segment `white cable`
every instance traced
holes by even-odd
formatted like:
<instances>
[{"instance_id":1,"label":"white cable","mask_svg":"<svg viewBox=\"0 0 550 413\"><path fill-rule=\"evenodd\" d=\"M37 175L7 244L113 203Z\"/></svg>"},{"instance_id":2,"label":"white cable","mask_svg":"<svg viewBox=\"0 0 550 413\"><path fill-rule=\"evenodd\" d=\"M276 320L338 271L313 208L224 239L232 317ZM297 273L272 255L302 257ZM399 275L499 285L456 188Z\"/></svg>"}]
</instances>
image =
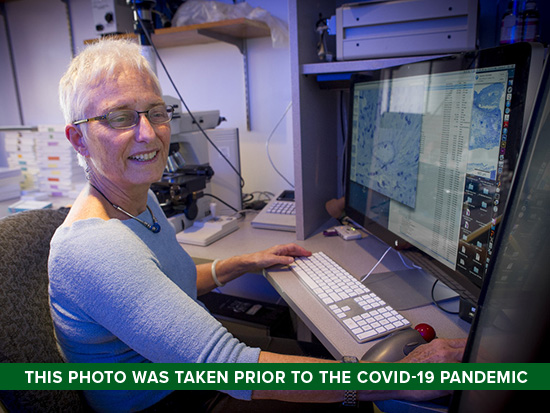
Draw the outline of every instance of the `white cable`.
<instances>
[{"instance_id":1,"label":"white cable","mask_svg":"<svg viewBox=\"0 0 550 413\"><path fill-rule=\"evenodd\" d=\"M366 278L370 276L370 275L374 270L382 261L387 254L391 249L391 247L387 247L389 248L387 249L379 260L372 268L369 272L369 273L364 276L361 280L362 283Z\"/></svg>"},{"instance_id":2,"label":"white cable","mask_svg":"<svg viewBox=\"0 0 550 413\"><path fill-rule=\"evenodd\" d=\"M283 114L271 132L266 142L266 150L268 159L271 165L277 174L284 180L294 189L294 185L277 169L272 160L269 151L269 145L270 141L278 127L284 119L286 115L290 109L292 105L292 102L289 102L289 103Z\"/></svg>"},{"instance_id":3,"label":"white cable","mask_svg":"<svg viewBox=\"0 0 550 413\"><path fill-rule=\"evenodd\" d=\"M399 257L403 263L406 268L411 269L418 269L422 270L423 268L419 266L415 265L417 264L412 263L412 267L407 264L404 259L402 255L398 250L397 252Z\"/></svg>"}]
</instances>

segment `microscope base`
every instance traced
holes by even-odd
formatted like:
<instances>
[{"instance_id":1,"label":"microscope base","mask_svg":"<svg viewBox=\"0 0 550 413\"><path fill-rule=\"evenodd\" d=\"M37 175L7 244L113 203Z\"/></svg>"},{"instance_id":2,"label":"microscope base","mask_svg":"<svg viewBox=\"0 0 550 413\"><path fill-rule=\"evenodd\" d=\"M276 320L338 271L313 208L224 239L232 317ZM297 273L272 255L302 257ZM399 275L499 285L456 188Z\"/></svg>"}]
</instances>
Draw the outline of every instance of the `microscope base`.
<instances>
[{"instance_id":1,"label":"microscope base","mask_svg":"<svg viewBox=\"0 0 550 413\"><path fill-rule=\"evenodd\" d=\"M207 246L238 229L238 222L236 217L220 216L221 217L212 218L196 222L190 227L176 234L178 242L181 243L202 246Z\"/></svg>"}]
</instances>

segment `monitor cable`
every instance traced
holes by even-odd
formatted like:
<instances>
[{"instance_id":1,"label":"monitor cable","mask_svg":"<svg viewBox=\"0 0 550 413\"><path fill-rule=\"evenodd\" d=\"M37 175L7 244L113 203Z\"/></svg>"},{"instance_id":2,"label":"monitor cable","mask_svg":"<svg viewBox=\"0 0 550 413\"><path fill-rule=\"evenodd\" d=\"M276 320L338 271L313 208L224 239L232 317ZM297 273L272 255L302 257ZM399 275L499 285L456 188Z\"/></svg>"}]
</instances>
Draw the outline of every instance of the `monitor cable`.
<instances>
[{"instance_id":1,"label":"monitor cable","mask_svg":"<svg viewBox=\"0 0 550 413\"><path fill-rule=\"evenodd\" d=\"M458 315L460 313L457 311L452 311L442 307L438 300L436 300L434 292L435 292L435 288L439 281L439 279L436 279L433 284L432 286L431 293L431 298L434 305L442 311L448 314L454 315Z\"/></svg>"},{"instance_id":2,"label":"monitor cable","mask_svg":"<svg viewBox=\"0 0 550 413\"><path fill-rule=\"evenodd\" d=\"M363 282L368 278L375 269L382 261L392 248L388 246L387 250L386 250L378 261L371 269L360 281Z\"/></svg>"},{"instance_id":3,"label":"monitor cable","mask_svg":"<svg viewBox=\"0 0 550 413\"><path fill-rule=\"evenodd\" d=\"M167 76L168 79L193 122L198 128L201 133L218 153L228 164L235 173L236 173L240 180L240 185L242 189L245 184L244 179L241 174L225 155L217 146L206 133L194 116L180 93L164 63L156 47L153 42L150 34L136 9L136 1L132 1L132 8L135 12L134 15L137 19L148 42L153 49L158 60Z\"/></svg>"},{"instance_id":4,"label":"monitor cable","mask_svg":"<svg viewBox=\"0 0 550 413\"><path fill-rule=\"evenodd\" d=\"M455 315L459 313L446 309L441 306L440 302L435 297L435 289L440 280L436 278L432 286L431 291L431 299L434 305L446 313ZM423 270L423 268L422 267L415 264L411 261L411 266L410 266L406 263L402 254L398 251L396 251L402 262L405 267L409 269L414 269Z\"/></svg>"}]
</instances>

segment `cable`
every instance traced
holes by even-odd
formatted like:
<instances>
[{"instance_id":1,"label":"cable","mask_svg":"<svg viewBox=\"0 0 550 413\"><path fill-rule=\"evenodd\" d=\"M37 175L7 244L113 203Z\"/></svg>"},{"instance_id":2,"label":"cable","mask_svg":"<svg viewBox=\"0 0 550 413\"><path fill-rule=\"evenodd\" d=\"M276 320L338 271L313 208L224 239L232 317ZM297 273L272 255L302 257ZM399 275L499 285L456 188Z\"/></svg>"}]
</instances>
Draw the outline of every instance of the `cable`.
<instances>
[{"instance_id":1,"label":"cable","mask_svg":"<svg viewBox=\"0 0 550 413\"><path fill-rule=\"evenodd\" d=\"M372 268L360 281L362 282L366 280L374 270L382 261L387 254L391 249L391 247L388 247L388 248L384 253L380 259L378 261Z\"/></svg>"},{"instance_id":2,"label":"cable","mask_svg":"<svg viewBox=\"0 0 550 413\"><path fill-rule=\"evenodd\" d=\"M267 191L253 191L253 192L245 194L243 194L243 202L251 202L255 197L255 195L258 195L258 200L262 200L262 198L267 201L271 200L271 198L275 195L271 192Z\"/></svg>"},{"instance_id":3,"label":"cable","mask_svg":"<svg viewBox=\"0 0 550 413\"><path fill-rule=\"evenodd\" d=\"M66 14L68 29L69 40L71 49L71 57L74 58L76 54L76 50L74 41L73 30L73 26L72 21L70 4L69 0L61 0L65 5Z\"/></svg>"},{"instance_id":4,"label":"cable","mask_svg":"<svg viewBox=\"0 0 550 413\"><path fill-rule=\"evenodd\" d=\"M135 0L133 2L134 15L138 20L145 36L153 49L157 58L159 61L171 84L183 105L190 116L193 122L198 128L202 134L212 146L234 171L240 179L242 188L244 187L245 183L244 179L241 174L210 138L202 128L192 113L181 95L165 65L156 47L153 42L151 37L136 9Z\"/></svg>"},{"instance_id":5,"label":"cable","mask_svg":"<svg viewBox=\"0 0 550 413\"><path fill-rule=\"evenodd\" d=\"M275 132L278 127L284 119L286 115L290 109L292 105L292 102L289 102L289 103L283 114L271 132L266 142L266 150L268 159L271 165L277 174L284 180L294 189L294 185L277 169L272 160L269 151L269 143Z\"/></svg>"},{"instance_id":6,"label":"cable","mask_svg":"<svg viewBox=\"0 0 550 413\"><path fill-rule=\"evenodd\" d=\"M258 210L248 209L244 209L236 212L237 215L238 213L241 217L241 218L248 214L257 214L261 211Z\"/></svg>"},{"instance_id":7,"label":"cable","mask_svg":"<svg viewBox=\"0 0 550 413\"><path fill-rule=\"evenodd\" d=\"M218 197L214 195L207 193L205 193L202 195L211 197L217 200L229 208L238 213L239 211L235 208L229 204Z\"/></svg>"},{"instance_id":8,"label":"cable","mask_svg":"<svg viewBox=\"0 0 550 413\"><path fill-rule=\"evenodd\" d=\"M18 77L15 63L15 59L12 40L11 38L9 24L6 12L5 4L1 2L0 7L0 11L2 15L4 23L4 27L7 43L11 69L13 78L13 82L17 106L19 115L20 125L25 125L23 109Z\"/></svg>"},{"instance_id":9,"label":"cable","mask_svg":"<svg viewBox=\"0 0 550 413\"><path fill-rule=\"evenodd\" d=\"M409 269L417 269L422 270L423 268L419 266L415 265L417 264L412 263L412 267L407 264L404 259L402 255L399 251L396 251L402 262L405 267Z\"/></svg>"},{"instance_id":10,"label":"cable","mask_svg":"<svg viewBox=\"0 0 550 413\"><path fill-rule=\"evenodd\" d=\"M341 172L342 170L341 183L342 189L344 195L346 192L346 181L347 165L348 143L348 129L347 127L348 117L346 109L346 105L344 103L344 93L342 90L340 93L340 124L342 136L342 157Z\"/></svg>"},{"instance_id":11,"label":"cable","mask_svg":"<svg viewBox=\"0 0 550 413\"><path fill-rule=\"evenodd\" d=\"M442 307L439 303L435 298L434 295L435 288L437 284L440 281L437 278L433 284L431 291L431 297L432 301L438 308L446 313L454 315L456 315L460 313L448 310Z\"/></svg>"},{"instance_id":12,"label":"cable","mask_svg":"<svg viewBox=\"0 0 550 413\"><path fill-rule=\"evenodd\" d=\"M245 193L243 193L242 198L242 203L244 204L253 200L254 199L254 195Z\"/></svg>"}]
</instances>

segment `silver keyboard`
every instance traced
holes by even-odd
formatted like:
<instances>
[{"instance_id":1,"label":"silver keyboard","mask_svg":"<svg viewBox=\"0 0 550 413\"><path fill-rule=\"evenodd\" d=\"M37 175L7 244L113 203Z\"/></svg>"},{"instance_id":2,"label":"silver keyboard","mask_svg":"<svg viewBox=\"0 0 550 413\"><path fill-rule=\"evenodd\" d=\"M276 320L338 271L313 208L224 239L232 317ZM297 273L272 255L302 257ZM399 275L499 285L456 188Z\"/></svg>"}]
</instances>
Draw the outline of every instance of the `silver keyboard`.
<instances>
[{"instance_id":1,"label":"silver keyboard","mask_svg":"<svg viewBox=\"0 0 550 413\"><path fill-rule=\"evenodd\" d=\"M268 206L267 212L276 214L295 215L296 213L295 204L294 202L282 201L275 201Z\"/></svg>"},{"instance_id":2,"label":"silver keyboard","mask_svg":"<svg viewBox=\"0 0 550 413\"><path fill-rule=\"evenodd\" d=\"M323 252L317 252L308 257L298 257L290 268L318 299L358 342L366 342L388 334L394 331L409 327L411 323L353 276Z\"/></svg>"}]
</instances>

